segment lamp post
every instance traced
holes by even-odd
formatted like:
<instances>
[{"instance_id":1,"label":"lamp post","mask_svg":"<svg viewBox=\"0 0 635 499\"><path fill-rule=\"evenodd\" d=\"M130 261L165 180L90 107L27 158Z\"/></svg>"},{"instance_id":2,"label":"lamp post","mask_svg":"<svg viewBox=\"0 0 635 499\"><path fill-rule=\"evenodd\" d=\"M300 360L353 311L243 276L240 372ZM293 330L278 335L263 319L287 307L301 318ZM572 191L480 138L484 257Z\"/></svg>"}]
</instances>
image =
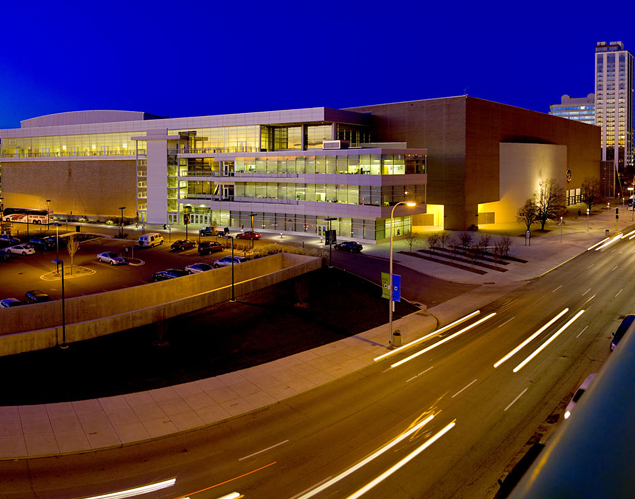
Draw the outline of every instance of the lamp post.
<instances>
[{"instance_id":1,"label":"lamp post","mask_svg":"<svg viewBox=\"0 0 635 499\"><path fill-rule=\"evenodd\" d=\"M332 217L328 217L324 219L329 222L329 238L328 236L329 242L329 268L332 268L332 243L333 239L331 229L331 221L337 220L337 218Z\"/></svg>"},{"instance_id":2,"label":"lamp post","mask_svg":"<svg viewBox=\"0 0 635 499\"><path fill-rule=\"evenodd\" d=\"M119 207L120 211L121 209L120 229L120 237L123 238L123 213L126 208L127 207Z\"/></svg>"},{"instance_id":3,"label":"lamp post","mask_svg":"<svg viewBox=\"0 0 635 499\"><path fill-rule=\"evenodd\" d=\"M59 227L61 224L57 222L54 222L54 224L56 228L56 260L59 261Z\"/></svg>"},{"instance_id":4,"label":"lamp post","mask_svg":"<svg viewBox=\"0 0 635 499\"><path fill-rule=\"evenodd\" d=\"M257 214L252 212L250 213L251 221L251 244L252 250L254 247L254 243L255 245L254 238L254 216L258 215Z\"/></svg>"},{"instance_id":5,"label":"lamp post","mask_svg":"<svg viewBox=\"0 0 635 499\"><path fill-rule=\"evenodd\" d=\"M563 218L561 215L560 219L561 235L561 244L562 242L562 228L563 222Z\"/></svg>"},{"instance_id":6,"label":"lamp post","mask_svg":"<svg viewBox=\"0 0 635 499\"><path fill-rule=\"evenodd\" d=\"M589 217L590 213L590 209L588 207L586 211L587 217L587 230L591 229L590 228L590 221Z\"/></svg>"},{"instance_id":7,"label":"lamp post","mask_svg":"<svg viewBox=\"0 0 635 499\"><path fill-rule=\"evenodd\" d=\"M65 299L64 276L64 265L63 261L59 259L56 259L52 261L59 266L61 263L62 270L61 275L62 275L61 279L62 283L62 331L63 335L62 340L62 344L60 345L60 349L67 349L68 346L65 340Z\"/></svg>"},{"instance_id":8,"label":"lamp post","mask_svg":"<svg viewBox=\"0 0 635 499\"><path fill-rule=\"evenodd\" d=\"M234 242L234 237L232 236L227 236L230 238L231 242L231 297L230 302L235 302L234 285L234 245L233 240Z\"/></svg>"},{"instance_id":9,"label":"lamp post","mask_svg":"<svg viewBox=\"0 0 635 499\"><path fill-rule=\"evenodd\" d=\"M50 204L51 200L49 199L46 200L47 204L47 231L51 230L50 229Z\"/></svg>"},{"instance_id":10,"label":"lamp post","mask_svg":"<svg viewBox=\"0 0 635 499\"><path fill-rule=\"evenodd\" d=\"M393 349L393 330L392 326L393 306L393 245L394 223L394 214L396 207L401 204L405 204L409 207L413 207L417 204L413 202L401 201L394 205L391 213L390 236L390 258L389 281L389 349Z\"/></svg>"}]
</instances>

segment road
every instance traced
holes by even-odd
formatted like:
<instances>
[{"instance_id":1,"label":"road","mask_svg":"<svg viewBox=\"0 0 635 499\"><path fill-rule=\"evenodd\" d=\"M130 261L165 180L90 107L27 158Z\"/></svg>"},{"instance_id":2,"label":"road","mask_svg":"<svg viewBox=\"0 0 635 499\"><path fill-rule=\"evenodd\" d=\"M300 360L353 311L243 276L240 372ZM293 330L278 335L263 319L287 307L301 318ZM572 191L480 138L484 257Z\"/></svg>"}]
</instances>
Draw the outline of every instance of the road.
<instances>
[{"instance_id":1,"label":"road","mask_svg":"<svg viewBox=\"0 0 635 499\"><path fill-rule=\"evenodd\" d=\"M364 495L375 498L491 498L498 487L496 482L518 451L562 411L573 390L591 372L596 372L609 355L610 334L622 316L634 310L632 256L635 252L635 242L625 239L599 251L590 251L495 302L469 320L359 372L269 408L201 430L120 449L87 454L0 463L4 498L69 498L103 494L176 477L175 486L145 497L174 498L218 498L233 491L256 498L325 498L362 497L357 492L395 467L394 471ZM493 366L529 338L536 337L498 367ZM432 414L434 418L410 434L403 434ZM400 366L391 366L417 352L421 353ZM540 347L534 358L520 365ZM311 496L320 485L324 489Z\"/></svg>"}]
</instances>

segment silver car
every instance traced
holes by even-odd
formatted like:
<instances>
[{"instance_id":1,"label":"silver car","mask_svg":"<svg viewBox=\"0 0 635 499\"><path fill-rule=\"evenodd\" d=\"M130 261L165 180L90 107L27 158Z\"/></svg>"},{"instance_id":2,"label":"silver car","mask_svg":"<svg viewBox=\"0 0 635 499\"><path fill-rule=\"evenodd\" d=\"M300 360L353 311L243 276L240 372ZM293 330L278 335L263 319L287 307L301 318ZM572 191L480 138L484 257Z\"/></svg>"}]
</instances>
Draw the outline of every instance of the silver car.
<instances>
[{"instance_id":1,"label":"silver car","mask_svg":"<svg viewBox=\"0 0 635 499\"><path fill-rule=\"evenodd\" d=\"M121 265L126 264L126 260L124 258L113 252L104 252L97 255L97 258L99 262L109 263L111 265Z\"/></svg>"}]
</instances>

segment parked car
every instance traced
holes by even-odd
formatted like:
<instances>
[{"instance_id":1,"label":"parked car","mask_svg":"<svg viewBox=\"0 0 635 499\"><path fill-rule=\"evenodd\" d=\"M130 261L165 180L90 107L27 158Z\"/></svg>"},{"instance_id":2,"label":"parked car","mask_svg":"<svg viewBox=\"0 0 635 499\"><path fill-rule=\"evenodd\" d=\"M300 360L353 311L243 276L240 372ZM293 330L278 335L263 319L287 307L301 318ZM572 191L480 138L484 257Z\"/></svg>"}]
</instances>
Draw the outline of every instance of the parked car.
<instances>
[{"instance_id":1,"label":"parked car","mask_svg":"<svg viewBox=\"0 0 635 499\"><path fill-rule=\"evenodd\" d=\"M40 303L52 301L49 295L39 290L29 290L25 295L25 303L31 304L34 303Z\"/></svg>"},{"instance_id":2,"label":"parked car","mask_svg":"<svg viewBox=\"0 0 635 499\"><path fill-rule=\"evenodd\" d=\"M189 275L189 272L181 269L168 269L163 271L157 272L153 274L152 281L155 282L167 280L184 276Z\"/></svg>"},{"instance_id":3,"label":"parked car","mask_svg":"<svg viewBox=\"0 0 635 499\"><path fill-rule=\"evenodd\" d=\"M200 230L199 231L199 235L202 236L209 236L216 235L216 232L212 230L212 227L206 227Z\"/></svg>"},{"instance_id":4,"label":"parked car","mask_svg":"<svg viewBox=\"0 0 635 499\"><path fill-rule=\"evenodd\" d=\"M20 240L11 236L5 234L1 234L3 235L0 235L0 242L2 242L9 245L13 245L20 244Z\"/></svg>"},{"instance_id":5,"label":"parked car","mask_svg":"<svg viewBox=\"0 0 635 499\"><path fill-rule=\"evenodd\" d=\"M23 305L23 302L20 301L15 298L7 298L0 301L0 308L9 308L11 307Z\"/></svg>"},{"instance_id":6,"label":"parked car","mask_svg":"<svg viewBox=\"0 0 635 499\"><path fill-rule=\"evenodd\" d=\"M56 238L45 237L47 238L31 238L28 243L38 249L45 250L52 249L56 247Z\"/></svg>"},{"instance_id":7,"label":"parked car","mask_svg":"<svg viewBox=\"0 0 635 499\"><path fill-rule=\"evenodd\" d=\"M230 266L232 265L232 261L233 259L233 264L238 264L243 262L245 260L241 257L236 257L226 256L214 262L214 268L218 268L223 267Z\"/></svg>"},{"instance_id":8,"label":"parked car","mask_svg":"<svg viewBox=\"0 0 635 499\"><path fill-rule=\"evenodd\" d=\"M117 254L113 252L104 252L97 255L97 258L99 262L109 263L111 265L122 265L127 263L125 259Z\"/></svg>"},{"instance_id":9,"label":"parked car","mask_svg":"<svg viewBox=\"0 0 635 499\"><path fill-rule=\"evenodd\" d=\"M241 239L249 239L253 240L261 238L261 234L254 231L243 231L245 232L241 232L236 235L236 238Z\"/></svg>"},{"instance_id":10,"label":"parked car","mask_svg":"<svg viewBox=\"0 0 635 499\"><path fill-rule=\"evenodd\" d=\"M215 252L220 252L224 250L223 245L215 241L205 241L198 244L198 251L201 255L214 253Z\"/></svg>"},{"instance_id":11,"label":"parked car","mask_svg":"<svg viewBox=\"0 0 635 499\"><path fill-rule=\"evenodd\" d=\"M0 249L0 261L8 261L10 257L10 252L9 252L5 249Z\"/></svg>"},{"instance_id":12,"label":"parked car","mask_svg":"<svg viewBox=\"0 0 635 499\"><path fill-rule=\"evenodd\" d=\"M196 264L189 265L185 267L185 270L190 274L200 273L211 270L214 268L209 264L207 263L194 263Z\"/></svg>"},{"instance_id":13,"label":"parked car","mask_svg":"<svg viewBox=\"0 0 635 499\"><path fill-rule=\"evenodd\" d=\"M193 241L189 240L177 240L171 245L171 249L174 250L179 250L179 251L193 248L195 247L195 243Z\"/></svg>"},{"instance_id":14,"label":"parked car","mask_svg":"<svg viewBox=\"0 0 635 499\"><path fill-rule=\"evenodd\" d=\"M597 375L596 373L589 375L584 381L575 393L567 406L564 414L564 418L567 419L570 417L572 411L579 400L586 390L590 387Z\"/></svg>"},{"instance_id":15,"label":"parked car","mask_svg":"<svg viewBox=\"0 0 635 499\"><path fill-rule=\"evenodd\" d=\"M620 325L617 329L613 334L613 339L610 345L610 351L612 352L615 348L626 332L633 323L635 319L635 315L626 315Z\"/></svg>"},{"instance_id":16,"label":"parked car","mask_svg":"<svg viewBox=\"0 0 635 499\"><path fill-rule=\"evenodd\" d=\"M347 251L353 253L359 253L363 250L363 245L357 242L353 241L348 241L340 243L334 245L334 249L342 251Z\"/></svg>"},{"instance_id":17,"label":"parked car","mask_svg":"<svg viewBox=\"0 0 635 499\"><path fill-rule=\"evenodd\" d=\"M6 247L6 251L9 251L10 253L23 255L30 255L35 254L35 250L31 245L27 244L18 244L20 245L11 246L7 248Z\"/></svg>"}]
</instances>

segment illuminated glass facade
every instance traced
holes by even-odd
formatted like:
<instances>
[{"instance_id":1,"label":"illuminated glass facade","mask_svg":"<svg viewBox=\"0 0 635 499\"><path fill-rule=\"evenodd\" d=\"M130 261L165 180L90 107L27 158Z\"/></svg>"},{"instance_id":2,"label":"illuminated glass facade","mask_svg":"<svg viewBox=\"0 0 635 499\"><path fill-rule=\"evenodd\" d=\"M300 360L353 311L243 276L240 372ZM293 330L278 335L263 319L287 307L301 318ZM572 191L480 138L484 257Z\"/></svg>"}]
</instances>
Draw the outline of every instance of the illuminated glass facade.
<instances>
[{"instance_id":1,"label":"illuminated glass facade","mask_svg":"<svg viewBox=\"0 0 635 499\"><path fill-rule=\"evenodd\" d=\"M560 117L593 125L595 124L595 94L590 94L584 98L573 98L567 95L562 96L561 100L561 104L551 104L549 115Z\"/></svg>"},{"instance_id":2,"label":"illuminated glass facade","mask_svg":"<svg viewBox=\"0 0 635 499\"><path fill-rule=\"evenodd\" d=\"M616 179L619 183L610 194L615 195L620 190L625 191L625 182L630 181L633 171L633 148L634 114L633 110L634 90L634 69L633 56L629 51L625 50L622 42L600 42L596 45L595 54L595 65L596 125L602 128L602 161L613 162L617 174Z\"/></svg>"},{"instance_id":3,"label":"illuminated glass facade","mask_svg":"<svg viewBox=\"0 0 635 499\"><path fill-rule=\"evenodd\" d=\"M99 178L121 176L125 170L134 176L134 190L126 199L134 198L135 218L141 223L183 225L187 213L192 224L227 226L237 230L251 225L252 213L257 230L321 235L328 224L325 218L333 218L331 225L341 237L373 242L389 238L386 222L394 205L402 201L417 201L416 209L397 210L393 230L397 237L411 231L411 216L426 211L426 150L372 143L372 117L360 113L322 108L237 115L166 119L138 117L143 113L106 112L117 118L116 122L103 121L103 112L65 113L27 120L21 129L1 131L1 161L19 174L20 163L79 178L73 189L100 189ZM56 213L64 215L64 194L55 195L45 188L48 198L56 197ZM91 192L76 191L84 200L84 206L90 203ZM94 183L84 177L89 170L96 176ZM72 173L74 164L80 177Z\"/></svg>"}]
</instances>

